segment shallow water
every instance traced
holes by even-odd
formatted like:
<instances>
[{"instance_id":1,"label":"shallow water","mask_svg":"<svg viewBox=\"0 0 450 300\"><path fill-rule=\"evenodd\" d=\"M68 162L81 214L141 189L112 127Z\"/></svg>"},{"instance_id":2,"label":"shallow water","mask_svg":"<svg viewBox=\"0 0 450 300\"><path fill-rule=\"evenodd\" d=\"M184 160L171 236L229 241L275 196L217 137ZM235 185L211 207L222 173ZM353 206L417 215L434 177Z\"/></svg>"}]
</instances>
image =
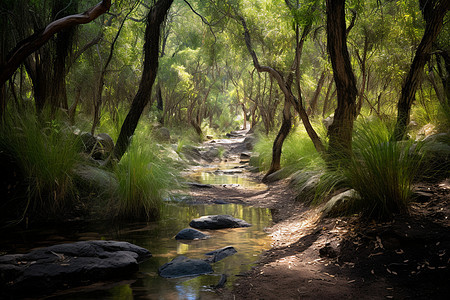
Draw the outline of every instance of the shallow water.
<instances>
[{"instance_id":1,"label":"shallow water","mask_svg":"<svg viewBox=\"0 0 450 300\"><path fill-rule=\"evenodd\" d=\"M150 259L140 265L140 271L136 277L124 282L114 283L108 286L104 286L97 284L90 287L67 291L62 295L54 295L49 299L204 299L218 299L211 286L218 284L221 274L228 274L227 285L231 285L235 279L235 275L249 270L257 260L262 251L270 248L271 238L264 232L264 228L270 226L272 221L270 210L243 206L235 204L216 205L187 205L179 202L166 204L160 221L143 223L132 223L120 226L108 226L104 224L87 225L82 228L55 228L38 232L24 231L17 236L16 245L10 244L17 251L24 250L28 247L44 246L69 241L101 239L110 239L130 242L148 249L153 255ZM212 265L215 273L192 278L166 279L158 276L158 268L181 254L190 258L205 258L204 253L227 246L234 246L238 252L234 255ZM189 227L189 223L192 219L209 214L229 214L237 218L243 219L252 224L252 227L220 230L204 230L212 237L206 240L183 242L177 241L173 238L179 230Z\"/></svg>"}]
</instances>

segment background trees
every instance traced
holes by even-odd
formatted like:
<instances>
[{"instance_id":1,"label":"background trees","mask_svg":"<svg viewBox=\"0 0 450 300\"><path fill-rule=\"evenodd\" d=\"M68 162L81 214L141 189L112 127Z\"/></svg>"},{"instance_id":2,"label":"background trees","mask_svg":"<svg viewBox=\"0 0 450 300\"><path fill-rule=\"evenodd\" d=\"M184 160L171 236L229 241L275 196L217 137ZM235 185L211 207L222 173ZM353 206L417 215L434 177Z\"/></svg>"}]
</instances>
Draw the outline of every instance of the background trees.
<instances>
[{"instance_id":1,"label":"background trees","mask_svg":"<svg viewBox=\"0 0 450 300\"><path fill-rule=\"evenodd\" d=\"M359 116L373 116L385 120L397 118L396 137L403 137L410 115L421 124L431 119L438 106L448 104L448 39L438 31L448 29L448 1L328 1L260 1L175 1L162 22L158 49L159 73L155 79L156 88L145 92L145 103L153 104L138 111L148 111L154 120L166 126L191 127L201 136L212 129L231 129L238 119L244 125L259 126L264 134L268 134L292 117L293 125L302 123L319 151L323 151L326 143L330 152L351 151L352 121ZM47 105L55 112L62 109L68 113L73 121L83 119L96 126L102 123L102 117L109 115L121 124L119 112L129 110L146 73L144 51L148 13L157 1L121 1L115 4L107 14L103 14L109 6L107 0L96 5L94 1L3 1L1 5L2 23L1 47L2 69L2 106L4 111L7 103L20 106L32 103L39 112ZM90 6L101 17L85 26L62 31L16 66L17 71L11 73L9 60L16 45L51 22ZM334 113L334 120L328 128L328 137L319 137L316 131L322 131L320 120ZM412 106L418 89L419 104ZM260 73L262 66L274 72ZM251 38L251 49L247 42L244 33ZM82 22L93 21L92 16ZM282 105L286 100L291 106Z\"/></svg>"}]
</instances>

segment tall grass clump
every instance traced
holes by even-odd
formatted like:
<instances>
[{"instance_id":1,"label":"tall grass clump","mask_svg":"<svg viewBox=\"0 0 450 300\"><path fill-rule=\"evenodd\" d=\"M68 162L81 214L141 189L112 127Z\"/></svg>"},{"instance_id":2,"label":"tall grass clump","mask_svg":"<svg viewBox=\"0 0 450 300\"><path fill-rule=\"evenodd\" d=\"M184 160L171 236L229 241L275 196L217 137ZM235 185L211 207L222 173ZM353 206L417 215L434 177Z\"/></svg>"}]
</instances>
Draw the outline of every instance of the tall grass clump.
<instances>
[{"instance_id":1,"label":"tall grass clump","mask_svg":"<svg viewBox=\"0 0 450 300\"><path fill-rule=\"evenodd\" d=\"M114 170L119 182L118 193L118 199L116 205L118 219L136 219L147 220L155 218L159 215L162 205L162 201L170 189L178 188L178 177L177 172L168 159L164 159L164 150L150 140L146 140L142 133L138 133L133 139L126 153L115 167Z\"/></svg>"},{"instance_id":2,"label":"tall grass clump","mask_svg":"<svg viewBox=\"0 0 450 300\"><path fill-rule=\"evenodd\" d=\"M390 218L395 213L406 212L411 196L411 187L420 170L423 154L420 144L415 144L410 141L390 142L391 132L386 125L380 122L363 122L355 128L353 148L354 154L344 172L348 184L359 193L361 199L355 199L350 205L350 209L359 212L364 216L369 218L382 219Z\"/></svg>"},{"instance_id":3,"label":"tall grass clump","mask_svg":"<svg viewBox=\"0 0 450 300\"><path fill-rule=\"evenodd\" d=\"M80 142L67 126L57 120L45 121L51 118L46 118L43 112L38 119L35 113L31 112L11 112L6 116L0 130L0 149L8 154L14 161L23 176L26 202L18 201L17 205L22 206L23 215L34 216L41 218L58 218L69 212L74 205L75 195L75 186L73 180L72 171L74 167L81 159L78 153Z\"/></svg>"}]
</instances>

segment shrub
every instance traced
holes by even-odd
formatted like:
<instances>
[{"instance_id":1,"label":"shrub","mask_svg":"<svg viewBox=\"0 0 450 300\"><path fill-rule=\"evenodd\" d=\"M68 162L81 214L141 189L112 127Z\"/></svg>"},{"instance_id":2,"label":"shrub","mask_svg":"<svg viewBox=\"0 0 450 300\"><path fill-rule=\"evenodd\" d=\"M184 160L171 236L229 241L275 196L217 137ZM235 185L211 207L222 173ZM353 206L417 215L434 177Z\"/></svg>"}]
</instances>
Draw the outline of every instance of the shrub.
<instances>
[{"instance_id":1,"label":"shrub","mask_svg":"<svg viewBox=\"0 0 450 300\"><path fill-rule=\"evenodd\" d=\"M411 195L411 186L420 169L423 155L420 144L415 144L410 141L395 142L390 140L391 132L385 124L378 122L366 123L362 122L356 129L354 133L354 154L348 166L344 170L344 175L350 187L356 190L361 196L360 200L355 200L351 206L352 210L360 212L366 217L378 219L390 218L393 214L407 211Z\"/></svg>"},{"instance_id":2,"label":"shrub","mask_svg":"<svg viewBox=\"0 0 450 300\"><path fill-rule=\"evenodd\" d=\"M61 217L75 205L75 186L73 182L72 169L82 158L77 154L80 147L80 140L72 133L70 128L56 120L48 121L44 112L39 118L32 112L10 112L11 114L6 116L0 131L1 140L0 145L0 150L6 152L15 161L23 176L26 190L25 195L27 202L24 206L19 200L16 205L22 206L23 215L56 218Z\"/></svg>"},{"instance_id":3,"label":"shrub","mask_svg":"<svg viewBox=\"0 0 450 300\"><path fill-rule=\"evenodd\" d=\"M123 219L145 219L149 220L158 216L162 205L162 199L166 196L169 189L173 189L178 187L178 176L175 168L171 167L171 161L163 158L165 150L153 142L145 139L142 131L138 131L127 151L118 164L116 165L114 170L119 182L118 195L118 200L115 204L118 218Z\"/></svg>"}]
</instances>

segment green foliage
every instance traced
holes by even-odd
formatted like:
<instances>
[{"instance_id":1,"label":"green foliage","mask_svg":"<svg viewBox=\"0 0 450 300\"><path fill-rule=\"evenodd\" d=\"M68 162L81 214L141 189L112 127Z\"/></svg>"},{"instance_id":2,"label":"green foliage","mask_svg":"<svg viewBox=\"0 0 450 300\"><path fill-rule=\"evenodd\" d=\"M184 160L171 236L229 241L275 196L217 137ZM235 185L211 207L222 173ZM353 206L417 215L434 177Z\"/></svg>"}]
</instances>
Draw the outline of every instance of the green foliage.
<instances>
[{"instance_id":1,"label":"green foliage","mask_svg":"<svg viewBox=\"0 0 450 300\"><path fill-rule=\"evenodd\" d=\"M421 153L421 145L408 141L396 142L390 141L391 132L385 124L373 122L362 122L356 129L354 137L354 155L348 167L344 169L344 175L349 185L359 193L362 199L353 201L351 206L352 210L361 212L364 217L379 219L391 218L394 213L406 212L410 201L412 184L419 174L423 153Z\"/></svg>"},{"instance_id":2,"label":"green foliage","mask_svg":"<svg viewBox=\"0 0 450 300\"><path fill-rule=\"evenodd\" d=\"M7 116L0 130L0 150L6 152L15 160L23 175L26 183L26 195L28 202L24 210L24 215L55 218L62 217L61 213L70 211L74 204L76 190L73 181L72 170L76 164L83 160L79 154L80 142L71 129L61 122L56 120L48 121L44 112L38 119L32 112L13 112Z\"/></svg>"},{"instance_id":3,"label":"green foliage","mask_svg":"<svg viewBox=\"0 0 450 300\"><path fill-rule=\"evenodd\" d=\"M291 132L284 142L282 150L281 163L282 168L284 168L285 176L287 176L299 170L310 169L318 169L324 166L323 161L318 153L315 149L311 140L303 128L298 127L292 132ZM257 164L260 169L266 171L269 169L272 158L272 148L275 134L265 135L260 134L258 137L258 141L253 149L258 155Z\"/></svg>"},{"instance_id":4,"label":"green foliage","mask_svg":"<svg viewBox=\"0 0 450 300\"><path fill-rule=\"evenodd\" d=\"M173 189L179 186L177 172L172 166L170 159L165 158L165 149L154 143L150 137L148 131L138 128L133 140L126 153L115 167L114 171L119 181L118 200L115 204L118 218L134 220L136 219L147 220L157 217L159 215L163 198L168 195L168 190Z\"/></svg>"}]
</instances>

